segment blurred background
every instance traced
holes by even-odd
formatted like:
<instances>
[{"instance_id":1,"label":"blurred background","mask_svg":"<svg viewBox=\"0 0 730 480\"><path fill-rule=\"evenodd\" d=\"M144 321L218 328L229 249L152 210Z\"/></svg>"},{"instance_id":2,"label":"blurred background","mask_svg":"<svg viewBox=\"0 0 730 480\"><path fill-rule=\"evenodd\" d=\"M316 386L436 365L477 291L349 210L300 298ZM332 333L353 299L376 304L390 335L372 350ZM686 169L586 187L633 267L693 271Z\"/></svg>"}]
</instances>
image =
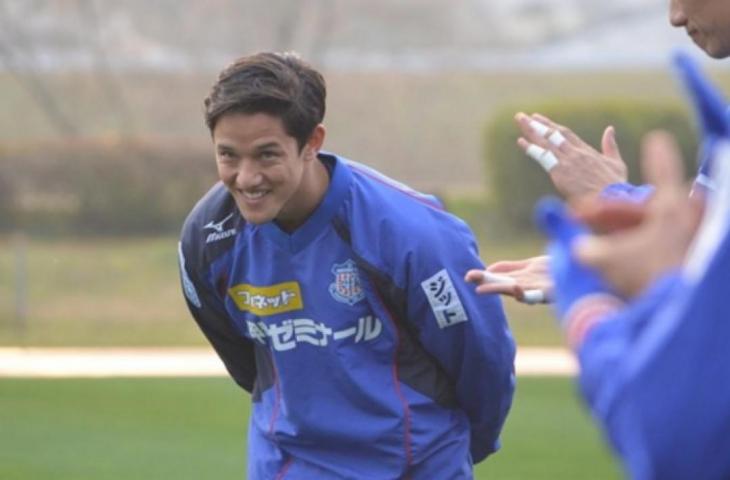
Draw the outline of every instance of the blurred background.
<instances>
[{"instance_id":1,"label":"blurred background","mask_svg":"<svg viewBox=\"0 0 730 480\"><path fill-rule=\"evenodd\" d=\"M176 236L187 212L216 179L214 163L201 103L219 70L240 55L263 50L295 50L324 72L328 85L327 137L325 148L374 167L414 187L442 196L451 210L467 220L479 238L485 262L536 255L543 247L529 220L535 198L553 191L541 171L514 146L518 132L511 119L515 111L542 112L573 128L596 147L604 127L612 123L634 179L639 137L650 128L665 127L679 137L691 172L696 148L693 123L668 63L672 48L683 47L702 57L684 33L668 26L668 0L285 0L127 0L0 0L0 347L207 347L185 308L177 278ZM107 380L37 380L0 378L0 429L7 432L0 451L0 478L203 478L216 468L218 478L240 478L244 471L247 398L225 379ZM485 478L616 478L618 471L594 427L577 402L569 379L524 379L505 433L504 451L477 471ZM548 308L523 306L505 302L519 346L563 346ZM702 59L718 84L730 87L729 64ZM553 439L567 439L564 449Z\"/></svg>"}]
</instances>

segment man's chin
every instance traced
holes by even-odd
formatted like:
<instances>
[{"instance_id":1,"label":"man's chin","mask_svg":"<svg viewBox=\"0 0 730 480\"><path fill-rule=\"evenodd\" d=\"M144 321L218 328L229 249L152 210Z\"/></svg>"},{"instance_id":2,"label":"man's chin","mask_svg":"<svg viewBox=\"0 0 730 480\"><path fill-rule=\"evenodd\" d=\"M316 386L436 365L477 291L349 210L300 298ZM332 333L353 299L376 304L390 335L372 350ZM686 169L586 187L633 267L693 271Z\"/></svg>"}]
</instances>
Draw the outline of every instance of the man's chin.
<instances>
[{"instance_id":1,"label":"man's chin","mask_svg":"<svg viewBox=\"0 0 730 480\"><path fill-rule=\"evenodd\" d=\"M707 50L708 55L713 58L716 59L724 59L730 57L730 49L723 49L725 50L721 50L713 51Z\"/></svg>"},{"instance_id":2,"label":"man's chin","mask_svg":"<svg viewBox=\"0 0 730 480\"><path fill-rule=\"evenodd\" d=\"M250 212L246 212L240 209L239 210L241 215L246 222L250 224L259 225L267 223L273 220L273 217L269 215L255 214Z\"/></svg>"},{"instance_id":3,"label":"man's chin","mask_svg":"<svg viewBox=\"0 0 730 480\"><path fill-rule=\"evenodd\" d=\"M722 59L730 57L730 46L724 45L714 45L711 43L704 45L699 45L711 58L716 59Z\"/></svg>"}]
</instances>

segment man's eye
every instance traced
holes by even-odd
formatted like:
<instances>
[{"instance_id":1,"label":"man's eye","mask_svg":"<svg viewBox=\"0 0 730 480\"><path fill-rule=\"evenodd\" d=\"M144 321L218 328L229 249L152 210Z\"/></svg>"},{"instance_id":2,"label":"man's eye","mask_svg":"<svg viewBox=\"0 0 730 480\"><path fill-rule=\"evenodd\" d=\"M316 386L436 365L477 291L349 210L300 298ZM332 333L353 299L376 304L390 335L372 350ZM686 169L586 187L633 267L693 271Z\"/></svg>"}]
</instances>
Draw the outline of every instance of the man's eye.
<instances>
[{"instance_id":1,"label":"man's eye","mask_svg":"<svg viewBox=\"0 0 730 480\"><path fill-rule=\"evenodd\" d=\"M260 158L261 158L265 160L270 160L274 159L278 157L278 153L271 151L266 151L261 153Z\"/></svg>"}]
</instances>

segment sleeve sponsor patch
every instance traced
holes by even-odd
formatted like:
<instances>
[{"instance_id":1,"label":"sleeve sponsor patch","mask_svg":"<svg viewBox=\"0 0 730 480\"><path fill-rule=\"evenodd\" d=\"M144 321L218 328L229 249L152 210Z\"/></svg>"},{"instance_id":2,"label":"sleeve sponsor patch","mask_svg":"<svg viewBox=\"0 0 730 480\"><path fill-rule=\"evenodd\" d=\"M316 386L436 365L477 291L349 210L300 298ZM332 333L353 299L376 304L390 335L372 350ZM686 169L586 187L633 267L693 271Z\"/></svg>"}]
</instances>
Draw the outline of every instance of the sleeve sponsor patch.
<instances>
[{"instance_id":1,"label":"sleeve sponsor patch","mask_svg":"<svg viewBox=\"0 0 730 480\"><path fill-rule=\"evenodd\" d=\"M468 321L467 315L460 300L449 275L445 269L443 269L421 283L421 286L424 291L436 318L439 328L445 328L459 323Z\"/></svg>"}]
</instances>

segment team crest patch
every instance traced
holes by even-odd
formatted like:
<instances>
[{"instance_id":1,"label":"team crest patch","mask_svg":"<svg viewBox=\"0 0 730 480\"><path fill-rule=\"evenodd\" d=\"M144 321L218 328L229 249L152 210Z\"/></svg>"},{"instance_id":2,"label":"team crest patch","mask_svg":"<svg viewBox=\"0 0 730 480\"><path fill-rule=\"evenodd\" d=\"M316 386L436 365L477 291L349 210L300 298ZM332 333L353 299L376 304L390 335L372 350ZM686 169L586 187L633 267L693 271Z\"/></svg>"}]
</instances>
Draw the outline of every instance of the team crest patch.
<instances>
[{"instance_id":1,"label":"team crest patch","mask_svg":"<svg viewBox=\"0 0 730 480\"><path fill-rule=\"evenodd\" d=\"M349 259L341 264L334 264L331 270L335 277L335 281L329 285L329 290L330 294L336 301L347 304L351 306L365 298L365 295L360 280L357 266L353 260Z\"/></svg>"}]
</instances>

